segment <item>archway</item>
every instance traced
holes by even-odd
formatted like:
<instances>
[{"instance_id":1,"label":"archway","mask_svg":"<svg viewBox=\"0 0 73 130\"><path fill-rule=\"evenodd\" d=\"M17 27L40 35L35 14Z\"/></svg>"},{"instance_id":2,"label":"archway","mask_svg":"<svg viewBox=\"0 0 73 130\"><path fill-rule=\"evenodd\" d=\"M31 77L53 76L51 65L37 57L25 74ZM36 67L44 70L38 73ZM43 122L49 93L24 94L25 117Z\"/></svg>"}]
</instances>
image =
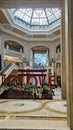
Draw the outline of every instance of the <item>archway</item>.
<instances>
[{"instance_id":1,"label":"archway","mask_svg":"<svg viewBox=\"0 0 73 130\"><path fill-rule=\"evenodd\" d=\"M19 43L13 40L5 40L4 43L4 66L5 66L9 63L14 63L20 66L20 65L22 62L21 54L24 52L24 47Z\"/></svg>"},{"instance_id":2,"label":"archway","mask_svg":"<svg viewBox=\"0 0 73 130\"><path fill-rule=\"evenodd\" d=\"M36 46L32 48L31 47L33 54L33 66L36 68L44 67L47 63L47 67L49 65L50 53L49 55L50 51L49 48L45 46Z\"/></svg>"}]
</instances>

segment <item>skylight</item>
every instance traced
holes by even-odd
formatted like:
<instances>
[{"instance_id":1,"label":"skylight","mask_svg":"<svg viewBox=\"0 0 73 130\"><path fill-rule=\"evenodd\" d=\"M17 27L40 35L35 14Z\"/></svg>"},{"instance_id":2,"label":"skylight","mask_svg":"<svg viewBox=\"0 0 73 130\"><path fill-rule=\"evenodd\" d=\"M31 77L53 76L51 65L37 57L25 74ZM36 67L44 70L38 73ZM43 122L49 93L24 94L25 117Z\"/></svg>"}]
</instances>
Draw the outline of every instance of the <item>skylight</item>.
<instances>
[{"instance_id":1,"label":"skylight","mask_svg":"<svg viewBox=\"0 0 73 130\"><path fill-rule=\"evenodd\" d=\"M22 24L20 25L26 27L24 26L28 27L26 28L35 29L33 28L41 30L39 29L44 28L50 27L48 26L55 22L61 18L61 10L58 8L45 8L47 9L39 8L34 8L36 9L28 8L27 9L25 8L23 9L10 9L10 11L12 14L14 18L14 21L19 24Z\"/></svg>"}]
</instances>

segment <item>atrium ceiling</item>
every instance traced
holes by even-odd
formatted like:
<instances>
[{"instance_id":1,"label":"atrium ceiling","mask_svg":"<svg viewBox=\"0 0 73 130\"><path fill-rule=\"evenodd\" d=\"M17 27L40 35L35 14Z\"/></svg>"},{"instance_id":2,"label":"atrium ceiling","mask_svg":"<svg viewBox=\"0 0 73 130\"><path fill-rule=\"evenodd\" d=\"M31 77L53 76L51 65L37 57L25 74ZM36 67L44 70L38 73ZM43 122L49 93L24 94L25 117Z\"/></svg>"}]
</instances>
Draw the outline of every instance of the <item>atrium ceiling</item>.
<instances>
[{"instance_id":1,"label":"atrium ceiling","mask_svg":"<svg viewBox=\"0 0 73 130\"><path fill-rule=\"evenodd\" d=\"M62 1L58 0L56 0L54 3L54 0L48 0L50 1L44 0L38 0L34 2L34 0L31 0L31 2L28 0L27 1L23 0L16 2L18 0L14 0L11 2L8 0L6 1L4 0L0 2L1 9L0 10L0 18L1 16L0 23L0 30L1 30L8 33L26 40L31 41L38 41L36 40L43 41L52 41L60 38L61 19L61 11ZM22 22L24 24L19 24Z\"/></svg>"},{"instance_id":2,"label":"atrium ceiling","mask_svg":"<svg viewBox=\"0 0 73 130\"><path fill-rule=\"evenodd\" d=\"M58 8L33 8L35 9L29 8L22 8L22 9L20 8L18 9L9 9L9 13L10 11L12 18L13 16L14 22L15 22L17 23L24 28L26 27L27 28L31 29L33 32L33 30L37 31L35 30L40 31L40 30L43 31L49 29L49 26L54 23L60 19L61 19L61 10Z\"/></svg>"}]
</instances>

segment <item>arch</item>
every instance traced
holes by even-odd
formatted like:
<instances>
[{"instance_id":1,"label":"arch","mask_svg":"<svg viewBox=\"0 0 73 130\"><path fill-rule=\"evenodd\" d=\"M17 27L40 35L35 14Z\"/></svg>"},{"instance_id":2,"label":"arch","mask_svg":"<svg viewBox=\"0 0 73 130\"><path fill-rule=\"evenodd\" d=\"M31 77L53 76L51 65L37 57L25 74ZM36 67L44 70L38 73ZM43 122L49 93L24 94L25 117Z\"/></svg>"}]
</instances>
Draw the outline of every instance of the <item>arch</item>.
<instances>
[{"instance_id":1,"label":"arch","mask_svg":"<svg viewBox=\"0 0 73 130\"><path fill-rule=\"evenodd\" d=\"M47 63L47 66L49 62L48 61L49 57L50 58L49 52L49 48L45 46L34 46L36 47L32 47L33 57L33 66L36 67L42 67L46 65Z\"/></svg>"},{"instance_id":2,"label":"arch","mask_svg":"<svg viewBox=\"0 0 73 130\"><path fill-rule=\"evenodd\" d=\"M6 41L4 41L4 46L5 46L5 49L7 47L7 44L9 46L9 49L11 49L11 50L16 50L16 51L20 52L20 50L23 52L24 50L23 46L19 43L13 40L6 40ZM17 48L15 49L15 48ZM22 49L22 50L21 49Z\"/></svg>"},{"instance_id":3,"label":"arch","mask_svg":"<svg viewBox=\"0 0 73 130\"><path fill-rule=\"evenodd\" d=\"M8 41L16 42L17 43L24 47L21 40L13 36L7 35L5 33L3 40L3 42Z\"/></svg>"},{"instance_id":4,"label":"arch","mask_svg":"<svg viewBox=\"0 0 73 130\"><path fill-rule=\"evenodd\" d=\"M49 47L45 45L45 46L40 45L38 46L34 45L36 46L34 46L30 49L34 52L32 53L39 52L43 52L43 53L47 51L48 49L48 57L50 57L50 51Z\"/></svg>"},{"instance_id":5,"label":"arch","mask_svg":"<svg viewBox=\"0 0 73 130\"><path fill-rule=\"evenodd\" d=\"M49 48L46 44L45 46L40 44L41 45L36 45L38 46L34 45L34 46L30 48L33 50L36 48L42 49L46 50L47 48L49 51ZM40 48L40 47L41 47L42 48Z\"/></svg>"},{"instance_id":6,"label":"arch","mask_svg":"<svg viewBox=\"0 0 73 130\"><path fill-rule=\"evenodd\" d=\"M12 40L4 40L4 45L10 44L9 45L13 46L13 45L17 47L17 46L21 48L23 48L23 47L18 41Z\"/></svg>"}]
</instances>

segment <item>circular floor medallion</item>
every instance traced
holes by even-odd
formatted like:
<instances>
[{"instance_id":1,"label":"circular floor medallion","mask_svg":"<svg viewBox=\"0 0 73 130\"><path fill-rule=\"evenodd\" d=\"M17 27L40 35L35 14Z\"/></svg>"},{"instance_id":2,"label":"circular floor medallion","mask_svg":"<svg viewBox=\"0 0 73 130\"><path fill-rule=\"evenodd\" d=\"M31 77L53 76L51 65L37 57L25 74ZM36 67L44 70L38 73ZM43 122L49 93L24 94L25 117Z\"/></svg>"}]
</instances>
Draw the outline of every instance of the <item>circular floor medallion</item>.
<instances>
[{"instance_id":1,"label":"circular floor medallion","mask_svg":"<svg viewBox=\"0 0 73 130\"><path fill-rule=\"evenodd\" d=\"M66 114L67 112L67 110L66 101L54 101L50 102L46 104L46 108L56 112L62 113Z\"/></svg>"},{"instance_id":2,"label":"circular floor medallion","mask_svg":"<svg viewBox=\"0 0 73 130\"><path fill-rule=\"evenodd\" d=\"M42 107L42 104L39 102L31 100L18 100L16 101L12 101L6 102L2 104L0 104L0 112L10 112L8 113L12 112L11 113L23 112L27 112L39 109Z\"/></svg>"}]
</instances>

